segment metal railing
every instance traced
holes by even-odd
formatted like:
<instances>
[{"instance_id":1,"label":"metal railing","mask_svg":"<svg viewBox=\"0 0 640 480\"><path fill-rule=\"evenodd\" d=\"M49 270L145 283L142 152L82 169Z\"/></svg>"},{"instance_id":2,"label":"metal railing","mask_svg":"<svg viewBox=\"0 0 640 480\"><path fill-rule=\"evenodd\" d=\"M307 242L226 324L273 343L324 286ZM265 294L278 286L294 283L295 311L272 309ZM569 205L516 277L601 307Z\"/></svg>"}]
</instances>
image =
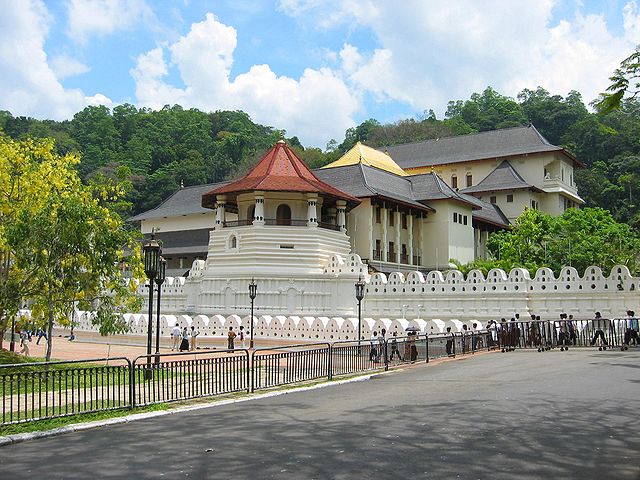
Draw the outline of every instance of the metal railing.
<instances>
[{"instance_id":1,"label":"metal railing","mask_svg":"<svg viewBox=\"0 0 640 480\"><path fill-rule=\"evenodd\" d=\"M141 355L132 361L132 406L140 406L212 396L250 390L249 354L248 350L239 350L209 351L199 351L154 355Z\"/></svg>"},{"instance_id":2,"label":"metal railing","mask_svg":"<svg viewBox=\"0 0 640 480\"><path fill-rule=\"evenodd\" d=\"M259 349L254 350L251 356L252 378L251 391L328 377L330 379L330 343L317 343L316 344L298 345Z\"/></svg>"},{"instance_id":3,"label":"metal railing","mask_svg":"<svg viewBox=\"0 0 640 480\"><path fill-rule=\"evenodd\" d=\"M101 411L131 408L131 395L130 382L131 362L125 357L73 361L58 361L43 363L28 363L0 365L0 397L2 398L1 425L90 413Z\"/></svg>"},{"instance_id":4,"label":"metal railing","mask_svg":"<svg viewBox=\"0 0 640 480\"><path fill-rule=\"evenodd\" d=\"M1 425L108 410L112 410L240 392L246 392L344 375L380 370L407 363L424 362L443 357L453 357L498 348L504 351L531 348L541 351L559 346L563 348L593 346L604 348L628 346L631 342L640 343L636 322L624 318L564 321L523 321L492 324L488 330L420 335L392 336L381 342L377 339L294 345L248 350L216 350L139 356L132 361L123 357L105 359L0 365Z\"/></svg>"}]
</instances>

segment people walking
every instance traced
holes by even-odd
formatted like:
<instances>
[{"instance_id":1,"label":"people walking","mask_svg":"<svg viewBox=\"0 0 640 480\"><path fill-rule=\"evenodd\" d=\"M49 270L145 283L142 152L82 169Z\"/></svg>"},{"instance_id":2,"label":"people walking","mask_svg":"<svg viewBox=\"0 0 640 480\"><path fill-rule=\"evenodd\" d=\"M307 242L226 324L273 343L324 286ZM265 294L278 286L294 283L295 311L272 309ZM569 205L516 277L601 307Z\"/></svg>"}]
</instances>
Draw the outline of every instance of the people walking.
<instances>
[{"instance_id":1,"label":"people walking","mask_svg":"<svg viewBox=\"0 0 640 480\"><path fill-rule=\"evenodd\" d=\"M46 332L45 329L41 328L39 328L37 334L37 339L36 344L39 345L40 340L44 337L45 340L48 341L48 337Z\"/></svg>"},{"instance_id":2,"label":"people walking","mask_svg":"<svg viewBox=\"0 0 640 480\"><path fill-rule=\"evenodd\" d=\"M173 328L171 333L172 345L172 351L181 349L180 348L180 347L182 336L182 332L179 325L177 323Z\"/></svg>"},{"instance_id":3,"label":"people walking","mask_svg":"<svg viewBox=\"0 0 640 480\"><path fill-rule=\"evenodd\" d=\"M179 349L181 352L184 351L188 351L189 349L189 333L186 326L182 329L181 336L181 340Z\"/></svg>"},{"instance_id":4,"label":"people walking","mask_svg":"<svg viewBox=\"0 0 640 480\"><path fill-rule=\"evenodd\" d=\"M28 332L25 330L23 330L19 332L21 342L20 344L22 348L21 352L20 353L25 355L26 356L30 356L29 344L30 340Z\"/></svg>"},{"instance_id":5,"label":"people walking","mask_svg":"<svg viewBox=\"0 0 640 480\"><path fill-rule=\"evenodd\" d=\"M239 328L239 332L238 336L241 343L241 347L242 349L246 349L245 341L245 337L244 326L240 326Z\"/></svg>"},{"instance_id":6,"label":"people walking","mask_svg":"<svg viewBox=\"0 0 640 480\"><path fill-rule=\"evenodd\" d=\"M192 325L191 327L190 338L190 350L194 352L197 348L197 336L201 333L194 328L196 327Z\"/></svg>"},{"instance_id":7,"label":"people walking","mask_svg":"<svg viewBox=\"0 0 640 480\"><path fill-rule=\"evenodd\" d=\"M569 339L573 346L577 346L577 336L576 325L574 320L574 316L570 313L568 316L567 323L566 321L569 335Z\"/></svg>"},{"instance_id":8,"label":"people walking","mask_svg":"<svg viewBox=\"0 0 640 480\"><path fill-rule=\"evenodd\" d=\"M228 332L227 338L228 342L228 347L227 345L228 350L234 350L234 345L235 339L237 335L235 331L233 330L233 326L230 326Z\"/></svg>"},{"instance_id":9,"label":"people walking","mask_svg":"<svg viewBox=\"0 0 640 480\"><path fill-rule=\"evenodd\" d=\"M626 351L632 340L635 347L640 341L638 334L638 320L635 316L635 312L630 310L627 313L627 318L625 322L624 340L622 349Z\"/></svg>"},{"instance_id":10,"label":"people walking","mask_svg":"<svg viewBox=\"0 0 640 480\"><path fill-rule=\"evenodd\" d=\"M400 361L404 361L398 349L397 340L397 332L394 331L392 335L391 342L391 350L390 361L393 361L396 355Z\"/></svg>"},{"instance_id":11,"label":"people walking","mask_svg":"<svg viewBox=\"0 0 640 480\"><path fill-rule=\"evenodd\" d=\"M595 331L595 334L590 343L591 346L594 346L599 337L601 340L601 345L599 346L599 350L607 349L608 343L605 337L604 330L605 325L606 327L606 320L601 318L601 312L596 312L594 320L592 320Z\"/></svg>"},{"instance_id":12,"label":"people walking","mask_svg":"<svg viewBox=\"0 0 640 480\"><path fill-rule=\"evenodd\" d=\"M386 330L383 328L377 338L378 342L377 353L376 362L380 362L382 355L386 357L385 346L386 339L385 338ZM385 359L386 362L386 358Z\"/></svg>"},{"instance_id":13,"label":"people walking","mask_svg":"<svg viewBox=\"0 0 640 480\"><path fill-rule=\"evenodd\" d=\"M453 348L454 340L453 335L451 331L451 327L447 327L446 329L447 337L445 348L446 352L448 356L452 356L453 354Z\"/></svg>"},{"instance_id":14,"label":"people walking","mask_svg":"<svg viewBox=\"0 0 640 480\"><path fill-rule=\"evenodd\" d=\"M369 361L377 361L378 355L377 347L378 343L378 338L377 331L374 331L371 336L370 339L370 348Z\"/></svg>"}]
</instances>

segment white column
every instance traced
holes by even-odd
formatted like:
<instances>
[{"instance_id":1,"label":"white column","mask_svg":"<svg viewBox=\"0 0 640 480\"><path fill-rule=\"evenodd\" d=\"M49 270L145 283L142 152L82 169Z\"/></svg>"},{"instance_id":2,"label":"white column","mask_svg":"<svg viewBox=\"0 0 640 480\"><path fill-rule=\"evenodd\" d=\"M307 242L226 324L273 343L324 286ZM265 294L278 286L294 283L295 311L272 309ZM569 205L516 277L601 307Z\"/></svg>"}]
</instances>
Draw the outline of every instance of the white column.
<instances>
[{"instance_id":1,"label":"white column","mask_svg":"<svg viewBox=\"0 0 640 480\"><path fill-rule=\"evenodd\" d=\"M307 226L310 227L318 227L317 210L317 202L318 198L316 194L307 194L308 209L308 213Z\"/></svg>"},{"instance_id":2,"label":"white column","mask_svg":"<svg viewBox=\"0 0 640 480\"><path fill-rule=\"evenodd\" d=\"M381 261L387 261L388 240L387 236L388 230L388 211L384 202L381 210L382 216L381 214L382 230L382 242Z\"/></svg>"},{"instance_id":3,"label":"white column","mask_svg":"<svg viewBox=\"0 0 640 480\"><path fill-rule=\"evenodd\" d=\"M410 210L407 220L408 238L408 257L409 255L408 263L413 265L413 251L414 253L413 246L413 214Z\"/></svg>"},{"instance_id":4,"label":"white column","mask_svg":"<svg viewBox=\"0 0 640 480\"><path fill-rule=\"evenodd\" d=\"M346 232L346 201L342 200L338 200L336 203L337 209L337 224L342 232Z\"/></svg>"},{"instance_id":5,"label":"white column","mask_svg":"<svg viewBox=\"0 0 640 480\"><path fill-rule=\"evenodd\" d=\"M400 263L400 256L402 252L401 243L401 213L397 210L391 213L395 216L394 226L396 230L396 238L395 242L396 246L396 254L395 252L396 257L394 260L395 262Z\"/></svg>"},{"instance_id":6,"label":"white column","mask_svg":"<svg viewBox=\"0 0 640 480\"><path fill-rule=\"evenodd\" d=\"M216 215L215 226L214 228L218 229L224 227L225 217L225 211L226 195L218 195L216 199Z\"/></svg>"},{"instance_id":7,"label":"white column","mask_svg":"<svg viewBox=\"0 0 640 480\"><path fill-rule=\"evenodd\" d=\"M260 226L264 225L264 195L256 192L254 196L255 200L255 204L253 224L255 226Z\"/></svg>"}]
</instances>

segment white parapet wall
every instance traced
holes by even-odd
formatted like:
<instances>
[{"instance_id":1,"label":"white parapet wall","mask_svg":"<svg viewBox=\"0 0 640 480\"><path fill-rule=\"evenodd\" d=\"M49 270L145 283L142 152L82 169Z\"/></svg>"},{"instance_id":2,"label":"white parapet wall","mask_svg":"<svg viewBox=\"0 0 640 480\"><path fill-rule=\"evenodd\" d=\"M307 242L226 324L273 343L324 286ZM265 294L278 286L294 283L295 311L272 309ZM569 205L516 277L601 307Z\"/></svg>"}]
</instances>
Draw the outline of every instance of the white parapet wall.
<instances>
[{"instance_id":1,"label":"white parapet wall","mask_svg":"<svg viewBox=\"0 0 640 480\"><path fill-rule=\"evenodd\" d=\"M622 318L628 310L640 311L640 278L633 277L625 266L615 266L607 276L597 267L588 267L582 276L572 267L564 267L557 278L549 268L541 268L533 276L525 269L514 269L508 273L498 269L491 270L486 277L479 271L471 271L466 277L459 271L421 273L417 272L367 275L365 266L355 254L343 259L334 255L322 276L315 278L281 278L259 279L258 295L255 300L253 324L255 337L297 341L340 341L356 339L358 329L357 306L354 283L361 275L366 282L361 328L362 338L368 339L374 331L385 329L390 336L394 331L400 336L411 327L422 333L444 333L449 326L455 332L462 331L464 324L469 330L483 328L489 319L512 318L517 312L524 321L532 314L538 315L544 320L556 320L561 313L573 314L576 320L592 318L597 310L606 318ZM167 281L162 290L161 334L167 337L174 325L194 327L205 337L225 338L229 325L236 330L243 324L248 332L251 324L250 309L246 278L231 278L225 283L236 288L230 303L185 304L187 298L197 299L199 294L190 290L200 287L202 266L196 261L191 277ZM123 315L131 334L144 336L147 332L147 315L143 313L131 313ZM97 331L91 312L75 312L75 328L79 331ZM305 304L308 291L310 297L325 298L322 302ZM148 289L140 284L139 295L148 295Z\"/></svg>"}]
</instances>

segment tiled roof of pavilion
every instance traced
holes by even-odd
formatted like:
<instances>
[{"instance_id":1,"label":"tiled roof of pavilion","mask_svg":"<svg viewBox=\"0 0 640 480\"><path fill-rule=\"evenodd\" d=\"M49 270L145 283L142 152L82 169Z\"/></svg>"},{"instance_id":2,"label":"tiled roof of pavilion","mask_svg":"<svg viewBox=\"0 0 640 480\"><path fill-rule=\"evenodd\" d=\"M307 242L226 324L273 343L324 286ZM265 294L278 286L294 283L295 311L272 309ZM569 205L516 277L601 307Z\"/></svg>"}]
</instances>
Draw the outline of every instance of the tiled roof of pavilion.
<instances>
[{"instance_id":1,"label":"tiled roof of pavilion","mask_svg":"<svg viewBox=\"0 0 640 480\"><path fill-rule=\"evenodd\" d=\"M279 140L272 148L268 150L253 168L243 177L218 188L209 191L202 196L202 206L206 208L212 208L217 195L226 195L231 202L237 194L246 192L257 191L317 193L322 196L345 200L355 204L361 202L355 197L343 192L319 179L283 140Z\"/></svg>"},{"instance_id":2,"label":"tiled roof of pavilion","mask_svg":"<svg viewBox=\"0 0 640 480\"><path fill-rule=\"evenodd\" d=\"M339 159L329 164L322 167L322 169L325 169L357 164L360 163L396 174L400 176L406 176L407 174L403 169L398 166L388 154L370 147L359 142L354 146Z\"/></svg>"},{"instance_id":3,"label":"tiled roof of pavilion","mask_svg":"<svg viewBox=\"0 0 640 480\"><path fill-rule=\"evenodd\" d=\"M541 191L539 188L529 184L521 177L509 162L505 160L482 180L477 184L461 190L462 193L468 194L491 191L526 189Z\"/></svg>"}]
</instances>

